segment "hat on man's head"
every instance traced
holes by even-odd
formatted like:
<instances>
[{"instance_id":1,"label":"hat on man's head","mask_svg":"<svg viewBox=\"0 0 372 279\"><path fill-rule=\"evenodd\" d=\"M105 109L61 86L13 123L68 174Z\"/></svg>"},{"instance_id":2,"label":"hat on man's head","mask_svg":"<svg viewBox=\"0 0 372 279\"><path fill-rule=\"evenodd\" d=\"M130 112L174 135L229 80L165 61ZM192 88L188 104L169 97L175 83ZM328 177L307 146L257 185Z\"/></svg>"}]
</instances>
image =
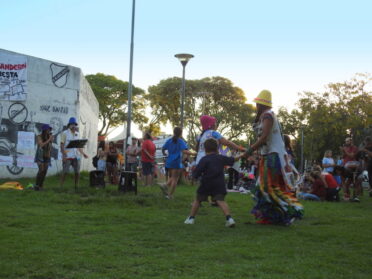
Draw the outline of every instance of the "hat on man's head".
<instances>
[{"instance_id":1,"label":"hat on man's head","mask_svg":"<svg viewBox=\"0 0 372 279\"><path fill-rule=\"evenodd\" d=\"M68 126L72 124L77 125L78 125L78 124L75 117L72 117L69 119Z\"/></svg>"},{"instance_id":2,"label":"hat on man's head","mask_svg":"<svg viewBox=\"0 0 372 279\"><path fill-rule=\"evenodd\" d=\"M205 130L209 129L215 125L216 123L216 118L208 115L204 115L200 117L200 121L202 126L202 129Z\"/></svg>"},{"instance_id":3,"label":"hat on man's head","mask_svg":"<svg viewBox=\"0 0 372 279\"><path fill-rule=\"evenodd\" d=\"M47 124L43 124L41 130L44 131L48 130L52 130L52 128Z\"/></svg>"},{"instance_id":4,"label":"hat on man's head","mask_svg":"<svg viewBox=\"0 0 372 279\"><path fill-rule=\"evenodd\" d=\"M262 90L259 94L253 101L254 102L268 107L272 107L272 96L270 91L266 90Z\"/></svg>"}]
</instances>

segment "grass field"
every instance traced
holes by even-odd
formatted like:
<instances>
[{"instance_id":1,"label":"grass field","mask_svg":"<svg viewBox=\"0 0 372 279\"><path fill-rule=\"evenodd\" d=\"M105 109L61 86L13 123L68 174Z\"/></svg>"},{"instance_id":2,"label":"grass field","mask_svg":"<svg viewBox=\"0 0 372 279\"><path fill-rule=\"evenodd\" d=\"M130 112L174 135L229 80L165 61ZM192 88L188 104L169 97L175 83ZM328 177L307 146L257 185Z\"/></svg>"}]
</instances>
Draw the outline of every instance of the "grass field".
<instances>
[{"instance_id":1,"label":"grass field","mask_svg":"<svg viewBox=\"0 0 372 279\"><path fill-rule=\"evenodd\" d=\"M237 224L236 228L225 228L223 216L219 209L206 204L202 207L194 225L182 224L188 214L195 190L195 186L183 185L178 187L175 200L165 200L157 187L140 187L138 195L118 193L116 185L98 190L89 188L87 176L82 176L80 189L75 194L70 177L63 190L58 188L58 177L47 178L45 191L0 191L0 278L68 279L77 278L199 278L263 278L372 278L372 198L365 196L360 203L349 203L305 202L305 218L290 227L257 225L249 212L253 202L249 196L236 193L229 194L227 199ZM24 185L32 180L20 179Z\"/></svg>"}]
</instances>

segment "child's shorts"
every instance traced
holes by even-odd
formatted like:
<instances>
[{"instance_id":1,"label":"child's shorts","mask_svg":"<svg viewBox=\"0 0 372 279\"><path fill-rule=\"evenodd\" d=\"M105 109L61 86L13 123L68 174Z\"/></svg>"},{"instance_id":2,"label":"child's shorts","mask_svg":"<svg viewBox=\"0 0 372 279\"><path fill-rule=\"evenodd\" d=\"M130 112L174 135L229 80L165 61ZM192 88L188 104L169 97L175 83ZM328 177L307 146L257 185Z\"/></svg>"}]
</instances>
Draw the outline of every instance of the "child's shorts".
<instances>
[{"instance_id":1,"label":"child's shorts","mask_svg":"<svg viewBox=\"0 0 372 279\"><path fill-rule=\"evenodd\" d=\"M211 196L213 201L224 201L226 195L224 194L209 195L201 194L198 193L196 199L196 200L200 202L207 201L208 201L208 197Z\"/></svg>"}]
</instances>

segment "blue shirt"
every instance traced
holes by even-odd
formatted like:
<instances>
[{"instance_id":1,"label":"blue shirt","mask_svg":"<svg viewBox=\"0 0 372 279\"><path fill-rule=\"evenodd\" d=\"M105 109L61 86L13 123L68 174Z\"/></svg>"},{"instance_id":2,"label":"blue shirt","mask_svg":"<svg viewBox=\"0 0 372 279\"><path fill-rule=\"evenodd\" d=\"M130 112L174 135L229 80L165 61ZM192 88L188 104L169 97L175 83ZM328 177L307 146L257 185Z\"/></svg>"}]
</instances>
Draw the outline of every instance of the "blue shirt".
<instances>
[{"instance_id":1,"label":"blue shirt","mask_svg":"<svg viewBox=\"0 0 372 279\"><path fill-rule=\"evenodd\" d=\"M322 161L322 165L329 164L334 164L334 162L333 158L324 157ZM334 169L334 167L325 167L324 170L325 171L329 173L332 173Z\"/></svg>"},{"instance_id":2,"label":"blue shirt","mask_svg":"<svg viewBox=\"0 0 372 279\"><path fill-rule=\"evenodd\" d=\"M183 168L182 161L182 151L188 149L188 147L186 143L183 139L179 138L178 138L176 142L173 142L173 138L169 138L165 143L162 148L163 150L167 150L168 152L168 156L167 158L165 167L171 169L179 169Z\"/></svg>"},{"instance_id":3,"label":"blue shirt","mask_svg":"<svg viewBox=\"0 0 372 279\"><path fill-rule=\"evenodd\" d=\"M106 169L106 161L101 159L99 159L97 163L97 170L100 171L105 171Z\"/></svg>"}]
</instances>

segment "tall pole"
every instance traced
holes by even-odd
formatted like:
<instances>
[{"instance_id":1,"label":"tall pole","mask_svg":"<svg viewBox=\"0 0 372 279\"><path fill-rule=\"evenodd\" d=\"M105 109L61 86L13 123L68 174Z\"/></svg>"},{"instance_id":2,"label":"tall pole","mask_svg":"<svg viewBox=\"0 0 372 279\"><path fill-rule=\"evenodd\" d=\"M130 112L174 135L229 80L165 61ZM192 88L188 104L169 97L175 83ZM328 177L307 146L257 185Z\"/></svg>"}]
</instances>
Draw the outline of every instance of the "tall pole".
<instances>
[{"instance_id":1,"label":"tall pole","mask_svg":"<svg viewBox=\"0 0 372 279\"><path fill-rule=\"evenodd\" d=\"M128 140L130 136L131 132L131 128L132 108L132 82L133 68L133 64L134 34L135 12L135 0L133 0L132 5L132 15L131 30L131 34L130 55L130 65L129 74L128 95L128 105L127 124L126 135L125 140L123 146L124 150L123 151L125 155L125 169L127 169L127 158L126 151L128 143Z\"/></svg>"},{"instance_id":2,"label":"tall pole","mask_svg":"<svg viewBox=\"0 0 372 279\"><path fill-rule=\"evenodd\" d=\"M189 60L194 57L192 54L182 53L180 54L176 54L175 57L178 58L182 65L183 69L182 83L181 94L181 121L180 126L182 130L184 126L184 111L185 93L185 68Z\"/></svg>"},{"instance_id":3,"label":"tall pole","mask_svg":"<svg viewBox=\"0 0 372 279\"><path fill-rule=\"evenodd\" d=\"M181 101L181 125L180 125L182 130L183 130L184 124L184 111L185 93L185 71L186 63L182 63L183 69L182 84Z\"/></svg>"},{"instance_id":4,"label":"tall pole","mask_svg":"<svg viewBox=\"0 0 372 279\"><path fill-rule=\"evenodd\" d=\"M300 170L303 174L304 170L304 136L303 127L301 127L301 163Z\"/></svg>"}]
</instances>

